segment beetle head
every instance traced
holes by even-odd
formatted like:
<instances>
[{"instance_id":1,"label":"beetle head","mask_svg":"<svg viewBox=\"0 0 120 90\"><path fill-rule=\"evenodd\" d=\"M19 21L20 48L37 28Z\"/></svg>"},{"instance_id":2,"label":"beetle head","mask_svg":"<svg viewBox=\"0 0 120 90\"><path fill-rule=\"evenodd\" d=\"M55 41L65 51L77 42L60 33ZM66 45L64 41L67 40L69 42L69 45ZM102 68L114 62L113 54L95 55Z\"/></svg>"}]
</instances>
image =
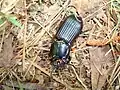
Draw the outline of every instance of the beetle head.
<instances>
[{"instance_id":1,"label":"beetle head","mask_svg":"<svg viewBox=\"0 0 120 90\"><path fill-rule=\"evenodd\" d=\"M52 56L52 65L57 68L61 67L65 67L63 66L69 62L69 60L70 46L65 42L62 40L58 41L54 41L54 42L51 47L50 55Z\"/></svg>"},{"instance_id":2,"label":"beetle head","mask_svg":"<svg viewBox=\"0 0 120 90\"><path fill-rule=\"evenodd\" d=\"M64 68L65 64L69 64L68 63L70 60L70 58L66 58L68 59L57 59L52 62L53 67L57 69Z\"/></svg>"}]
</instances>

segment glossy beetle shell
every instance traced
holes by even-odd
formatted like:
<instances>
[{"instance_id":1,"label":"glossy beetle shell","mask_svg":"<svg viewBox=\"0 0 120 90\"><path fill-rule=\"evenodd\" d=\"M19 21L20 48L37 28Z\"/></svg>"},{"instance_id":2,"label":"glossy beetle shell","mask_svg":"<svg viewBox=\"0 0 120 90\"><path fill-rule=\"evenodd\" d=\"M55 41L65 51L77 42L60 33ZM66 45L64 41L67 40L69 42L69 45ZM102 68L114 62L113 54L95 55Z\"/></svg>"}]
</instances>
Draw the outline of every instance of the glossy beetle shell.
<instances>
[{"instance_id":1,"label":"glossy beetle shell","mask_svg":"<svg viewBox=\"0 0 120 90\"><path fill-rule=\"evenodd\" d=\"M73 40L75 40L75 39L81 32L83 25L83 23L81 17L76 17L73 15L69 15L71 16L67 17L59 29L55 37L55 39L52 45L51 46L50 54L52 57L52 62L53 66L57 67L56 68L64 66L65 64L69 62L69 56L70 50Z\"/></svg>"},{"instance_id":2,"label":"glossy beetle shell","mask_svg":"<svg viewBox=\"0 0 120 90\"><path fill-rule=\"evenodd\" d=\"M52 45L51 46L51 50L53 65L56 67L61 67L66 63L68 63L68 61L67 61L69 57L70 50L70 46L62 40L58 41L54 41ZM61 60L62 60L62 61L61 62Z\"/></svg>"},{"instance_id":3,"label":"glossy beetle shell","mask_svg":"<svg viewBox=\"0 0 120 90\"><path fill-rule=\"evenodd\" d=\"M54 41L52 47L53 51L52 49L53 52L51 53L54 55L53 58L60 59L67 59L70 51L70 49L69 45L68 45L63 41Z\"/></svg>"},{"instance_id":4,"label":"glossy beetle shell","mask_svg":"<svg viewBox=\"0 0 120 90\"><path fill-rule=\"evenodd\" d=\"M76 17L73 15L72 15L68 17L58 31L56 37L59 39L63 39L66 40L71 46L72 41L80 34L83 26L83 23L81 17Z\"/></svg>"}]
</instances>

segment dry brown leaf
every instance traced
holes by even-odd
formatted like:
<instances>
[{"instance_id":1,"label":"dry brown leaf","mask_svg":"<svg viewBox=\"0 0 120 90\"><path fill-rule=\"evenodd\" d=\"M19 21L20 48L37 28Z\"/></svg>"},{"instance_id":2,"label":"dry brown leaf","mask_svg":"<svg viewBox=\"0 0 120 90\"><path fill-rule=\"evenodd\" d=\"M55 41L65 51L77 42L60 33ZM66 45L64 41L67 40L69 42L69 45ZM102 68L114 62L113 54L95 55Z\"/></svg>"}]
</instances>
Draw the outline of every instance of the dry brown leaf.
<instances>
[{"instance_id":1,"label":"dry brown leaf","mask_svg":"<svg viewBox=\"0 0 120 90\"><path fill-rule=\"evenodd\" d=\"M103 0L72 0L71 4L76 7L77 11L81 14L83 15L87 12L90 12L88 13L95 11L94 9L98 9L98 7L99 7L101 2L103 2Z\"/></svg>"},{"instance_id":2,"label":"dry brown leaf","mask_svg":"<svg viewBox=\"0 0 120 90\"><path fill-rule=\"evenodd\" d=\"M15 62L12 60L13 54L12 39L12 35L9 36L9 37L4 40L3 49L1 53L0 54L0 67L11 67Z\"/></svg>"},{"instance_id":3,"label":"dry brown leaf","mask_svg":"<svg viewBox=\"0 0 120 90\"><path fill-rule=\"evenodd\" d=\"M16 5L19 0L3 0L1 11L1 12L8 13L9 11L10 10Z\"/></svg>"},{"instance_id":4,"label":"dry brown leaf","mask_svg":"<svg viewBox=\"0 0 120 90\"><path fill-rule=\"evenodd\" d=\"M105 46L103 47L94 47L89 50L90 54L91 68L91 74L92 86L92 90L101 90L101 89L104 85L109 73L109 72L111 69L112 64L113 60L112 52L110 52L107 54L106 54L109 50L110 49L109 46Z\"/></svg>"},{"instance_id":5,"label":"dry brown leaf","mask_svg":"<svg viewBox=\"0 0 120 90\"><path fill-rule=\"evenodd\" d=\"M101 11L96 17L102 20L106 23L108 22L107 15L106 17L105 11L101 10Z\"/></svg>"},{"instance_id":6,"label":"dry brown leaf","mask_svg":"<svg viewBox=\"0 0 120 90\"><path fill-rule=\"evenodd\" d=\"M47 90L46 87L44 87L36 83L25 82L19 83L15 81L12 81L12 85L11 82L8 80L6 80L3 84L5 85L1 85L4 87L2 88L6 88L8 85L9 88L12 87L12 89L4 89L5 90L13 90L13 84L14 86L15 87L20 89L20 85L23 90L25 89L26 90Z\"/></svg>"},{"instance_id":7,"label":"dry brown leaf","mask_svg":"<svg viewBox=\"0 0 120 90\"><path fill-rule=\"evenodd\" d=\"M55 4L49 7L47 11L46 9L46 14L51 15L51 16L58 12L58 11L60 7L56 2Z\"/></svg>"},{"instance_id":8,"label":"dry brown leaf","mask_svg":"<svg viewBox=\"0 0 120 90\"><path fill-rule=\"evenodd\" d=\"M71 59L70 63L75 66L80 64L79 63L79 62L76 58L75 53L71 53L70 57L71 55Z\"/></svg>"},{"instance_id":9,"label":"dry brown leaf","mask_svg":"<svg viewBox=\"0 0 120 90\"><path fill-rule=\"evenodd\" d=\"M15 7L18 8L20 8L24 6L24 2L23 4L24 0L19 0L16 5Z\"/></svg>"},{"instance_id":10,"label":"dry brown leaf","mask_svg":"<svg viewBox=\"0 0 120 90\"><path fill-rule=\"evenodd\" d=\"M86 44L88 45L97 46L104 46L110 43L111 42L113 42L113 44L118 43L120 42L120 36L117 36L113 37L110 41L109 39L101 40L97 39L99 40L91 39L93 40L87 40Z\"/></svg>"}]
</instances>

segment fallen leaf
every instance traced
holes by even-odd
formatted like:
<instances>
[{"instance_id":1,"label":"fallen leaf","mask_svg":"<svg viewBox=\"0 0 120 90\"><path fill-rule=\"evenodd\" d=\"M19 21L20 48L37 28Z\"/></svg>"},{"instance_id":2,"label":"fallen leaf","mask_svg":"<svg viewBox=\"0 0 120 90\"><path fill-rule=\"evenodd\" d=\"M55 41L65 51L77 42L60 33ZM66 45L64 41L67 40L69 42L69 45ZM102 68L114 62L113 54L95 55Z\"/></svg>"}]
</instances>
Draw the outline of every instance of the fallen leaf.
<instances>
[{"instance_id":1,"label":"fallen leaf","mask_svg":"<svg viewBox=\"0 0 120 90\"><path fill-rule=\"evenodd\" d=\"M105 80L106 82L110 69L111 71L111 67L113 64L113 57L112 52L107 53L109 50L110 49L109 46L106 46L102 47L94 47L90 49L89 50L90 54L90 58L91 64L90 62L91 66L91 76L92 86L92 90L101 90L105 83Z\"/></svg>"},{"instance_id":2,"label":"fallen leaf","mask_svg":"<svg viewBox=\"0 0 120 90\"><path fill-rule=\"evenodd\" d=\"M7 80L2 84L5 84L1 86L7 87L6 86L10 88L11 86L12 88L12 89L13 90L13 85L14 87L19 89L22 90L47 90L46 87L44 87L36 83L24 82L19 82L19 83L15 81L12 81L12 85L11 82L8 80ZM11 89L4 89L7 90L11 90ZM20 87L21 87L22 88L20 88ZM16 90L17 89L15 89L15 90Z\"/></svg>"},{"instance_id":3,"label":"fallen leaf","mask_svg":"<svg viewBox=\"0 0 120 90\"><path fill-rule=\"evenodd\" d=\"M81 14L79 15L85 16L86 12L88 12L88 14L95 12L96 9L97 11L98 7L99 9L102 1L103 3L103 0L72 0L71 4L76 7L77 11Z\"/></svg>"},{"instance_id":4,"label":"fallen leaf","mask_svg":"<svg viewBox=\"0 0 120 90\"><path fill-rule=\"evenodd\" d=\"M13 54L12 39L12 35L9 36L9 37L4 40L3 49L1 53L0 54L0 67L11 67L15 62L12 60Z\"/></svg>"}]
</instances>

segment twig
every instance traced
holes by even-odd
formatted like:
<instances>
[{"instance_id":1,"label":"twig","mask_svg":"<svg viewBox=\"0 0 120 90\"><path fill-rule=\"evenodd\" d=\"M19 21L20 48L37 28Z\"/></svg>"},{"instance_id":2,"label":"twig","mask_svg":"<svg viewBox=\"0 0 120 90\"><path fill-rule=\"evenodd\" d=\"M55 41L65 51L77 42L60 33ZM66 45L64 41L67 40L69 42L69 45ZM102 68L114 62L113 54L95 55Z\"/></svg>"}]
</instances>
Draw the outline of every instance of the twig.
<instances>
[{"instance_id":1,"label":"twig","mask_svg":"<svg viewBox=\"0 0 120 90\"><path fill-rule=\"evenodd\" d=\"M96 65L95 62L92 61L92 62L94 66L100 74L102 77L103 74L100 70Z\"/></svg>"},{"instance_id":2,"label":"twig","mask_svg":"<svg viewBox=\"0 0 120 90\"><path fill-rule=\"evenodd\" d=\"M23 80L25 78L31 67L35 61L39 53L38 52L30 64L27 70L26 71L25 75L23 76Z\"/></svg>"},{"instance_id":3,"label":"twig","mask_svg":"<svg viewBox=\"0 0 120 90\"><path fill-rule=\"evenodd\" d=\"M37 24L42 27L51 38L54 37L48 32L50 31L46 30L44 26L39 22L38 21L35 17L33 17Z\"/></svg>"},{"instance_id":4,"label":"twig","mask_svg":"<svg viewBox=\"0 0 120 90\"><path fill-rule=\"evenodd\" d=\"M68 8L68 4L72 1L70 0L65 0L67 1L63 4L65 5L61 5L63 6L58 10L57 14L56 14L50 18L50 19L45 22L45 26L47 26L49 24L53 23L58 17L66 8L67 6Z\"/></svg>"},{"instance_id":5,"label":"twig","mask_svg":"<svg viewBox=\"0 0 120 90\"><path fill-rule=\"evenodd\" d=\"M45 70L45 69L40 67L40 66L35 63L32 63L33 62L29 60L30 63L34 64L32 65L34 66L47 75L50 76L51 74ZM57 78L53 76L53 79L58 82L65 86L66 86L66 83Z\"/></svg>"},{"instance_id":6,"label":"twig","mask_svg":"<svg viewBox=\"0 0 120 90\"><path fill-rule=\"evenodd\" d=\"M0 81L0 84L7 76L8 74L9 76L9 72L5 72L7 71L3 72L4 74L4 75Z\"/></svg>"},{"instance_id":7,"label":"twig","mask_svg":"<svg viewBox=\"0 0 120 90\"><path fill-rule=\"evenodd\" d=\"M14 71L10 70L10 72L18 79L16 80L22 81Z\"/></svg>"},{"instance_id":8,"label":"twig","mask_svg":"<svg viewBox=\"0 0 120 90\"><path fill-rule=\"evenodd\" d=\"M25 60L26 50L25 52L26 48L26 39L27 27L27 11L26 4L26 0L24 0L25 12L25 18L24 31L24 39L23 43L24 41L23 46L23 57L22 61L23 67L23 71L25 71Z\"/></svg>"},{"instance_id":9,"label":"twig","mask_svg":"<svg viewBox=\"0 0 120 90\"><path fill-rule=\"evenodd\" d=\"M10 0L12 1L8 3L7 7L3 8L1 11L1 12L6 13L8 13L10 9L11 11L12 7L13 9L14 7L17 3L19 0Z\"/></svg>"},{"instance_id":10,"label":"twig","mask_svg":"<svg viewBox=\"0 0 120 90\"><path fill-rule=\"evenodd\" d=\"M98 46L103 46L109 44L111 42L115 43L113 42L119 42L120 40L120 36L118 36L114 37L114 38L110 40L111 39L99 40L94 40L96 39L91 40L87 40L86 43L87 45Z\"/></svg>"},{"instance_id":11,"label":"twig","mask_svg":"<svg viewBox=\"0 0 120 90\"><path fill-rule=\"evenodd\" d=\"M112 1L110 1L106 3L102 6L100 7L102 8L100 8L93 13L84 18L83 17L83 21L84 21L93 16L98 12L105 7L107 6L105 5L107 5Z\"/></svg>"},{"instance_id":12,"label":"twig","mask_svg":"<svg viewBox=\"0 0 120 90\"><path fill-rule=\"evenodd\" d=\"M4 75L3 76L2 79L0 80L0 84L10 73L12 71L12 69L14 69L17 64L13 65L11 69L7 69L5 68L5 72L3 72ZM8 70L6 71L6 70ZM8 71L8 72L7 72Z\"/></svg>"},{"instance_id":13,"label":"twig","mask_svg":"<svg viewBox=\"0 0 120 90\"><path fill-rule=\"evenodd\" d=\"M116 63L112 73L110 78L110 82L111 82L113 77L114 77L114 74L116 70L119 65L120 61L120 55Z\"/></svg>"},{"instance_id":14,"label":"twig","mask_svg":"<svg viewBox=\"0 0 120 90\"><path fill-rule=\"evenodd\" d=\"M79 77L74 67L72 66L71 66L75 74L78 81L82 84L85 89L86 90L88 90L87 87Z\"/></svg>"},{"instance_id":15,"label":"twig","mask_svg":"<svg viewBox=\"0 0 120 90\"><path fill-rule=\"evenodd\" d=\"M51 26L55 21L58 16L60 16L60 15L64 10L67 6L70 0L67 0L63 6L63 7L60 8L57 13L53 16L52 16L50 20L47 20L47 22L45 22L45 28L43 28L41 32L39 32L41 33L37 35L34 40L26 44L29 46L34 45L41 39L41 38L45 33L46 31L49 32ZM40 24L40 23L39 22L39 24Z\"/></svg>"},{"instance_id":16,"label":"twig","mask_svg":"<svg viewBox=\"0 0 120 90\"><path fill-rule=\"evenodd\" d=\"M114 76L111 82L110 83L111 86L119 76L120 74L120 66L115 73L116 73L116 74L115 78Z\"/></svg>"},{"instance_id":17,"label":"twig","mask_svg":"<svg viewBox=\"0 0 120 90\"><path fill-rule=\"evenodd\" d=\"M11 82L9 80L6 80L6 82L5 83L4 82L2 86L5 87L8 86L8 87L11 87L11 89L9 89L9 90L16 90L16 89L12 89L13 86L14 85L15 88L20 88L18 90L38 90L38 87L40 87L40 89L39 90L46 90L46 89L44 89L45 88L38 84L37 83L23 82L22 83L20 81L17 80L17 81L13 81L13 85L11 85ZM7 89L8 90L8 89Z\"/></svg>"},{"instance_id":18,"label":"twig","mask_svg":"<svg viewBox=\"0 0 120 90\"><path fill-rule=\"evenodd\" d=\"M2 0L0 2L0 7L3 1L4 0Z\"/></svg>"},{"instance_id":19,"label":"twig","mask_svg":"<svg viewBox=\"0 0 120 90\"><path fill-rule=\"evenodd\" d=\"M3 30L2 39L0 43L0 53L2 51L2 47L4 39L5 29Z\"/></svg>"}]
</instances>

